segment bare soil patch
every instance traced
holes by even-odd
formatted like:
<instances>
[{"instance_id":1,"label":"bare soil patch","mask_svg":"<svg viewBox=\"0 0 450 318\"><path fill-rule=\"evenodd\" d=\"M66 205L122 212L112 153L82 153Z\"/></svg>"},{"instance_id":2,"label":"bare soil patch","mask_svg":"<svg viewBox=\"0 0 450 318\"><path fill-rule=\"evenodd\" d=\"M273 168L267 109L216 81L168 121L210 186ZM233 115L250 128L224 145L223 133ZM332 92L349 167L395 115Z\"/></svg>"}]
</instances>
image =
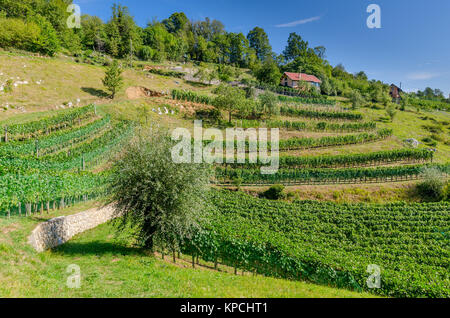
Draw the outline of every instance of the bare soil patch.
<instances>
[{"instance_id":1,"label":"bare soil patch","mask_svg":"<svg viewBox=\"0 0 450 318\"><path fill-rule=\"evenodd\" d=\"M133 87L129 87L126 91L126 95L128 99L137 99L145 97L160 97L164 96L164 94L156 91L151 90L145 87L139 86L135 86Z\"/></svg>"}]
</instances>

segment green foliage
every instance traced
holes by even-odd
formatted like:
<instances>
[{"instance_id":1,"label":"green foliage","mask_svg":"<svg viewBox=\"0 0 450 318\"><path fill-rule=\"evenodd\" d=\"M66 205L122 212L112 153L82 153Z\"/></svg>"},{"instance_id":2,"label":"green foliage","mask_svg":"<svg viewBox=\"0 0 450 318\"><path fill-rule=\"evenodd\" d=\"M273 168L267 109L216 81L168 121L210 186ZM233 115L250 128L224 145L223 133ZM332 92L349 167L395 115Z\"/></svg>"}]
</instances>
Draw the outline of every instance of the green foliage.
<instances>
[{"instance_id":1,"label":"green foliage","mask_svg":"<svg viewBox=\"0 0 450 318\"><path fill-rule=\"evenodd\" d=\"M155 53L152 59L157 62L162 60L166 58L177 61L183 57L183 51L185 48L185 43L183 43L183 38L170 33L169 33L162 23L155 23L149 25L143 32L143 41L144 45L148 46L155 50Z\"/></svg>"},{"instance_id":2,"label":"green foliage","mask_svg":"<svg viewBox=\"0 0 450 318\"><path fill-rule=\"evenodd\" d=\"M105 186L108 177L107 173L94 174L85 170L89 168L93 168L104 162L132 133L134 127L125 122L111 124L110 117L100 118L90 123L92 106L77 109L54 116L42 119L42 122L32 122L21 125L12 125L8 127L10 141L1 145L0 150L0 213L17 214L28 213L43 211L45 205L47 211L50 206L60 208L67 204L105 195L106 191ZM34 140L28 140L31 136L39 138Z\"/></svg>"},{"instance_id":3,"label":"green foliage","mask_svg":"<svg viewBox=\"0 0 450 318\"><path fill-rule=\"evenodd\" d=\"M217 66L217 74L219 79L224 82L229 82L234 76L235 72L232 66L231 66L224 64L220 64L218 65Z\"/></svg>"},{"instance_id":4,"label":"green foliage","mask_svg":"<svg viewBox=\"0 0 450 318\"><path fill-rule=\"evenodd\" d=\"M392 136L392 130L388 129L382 129L374 133L364 133L351 135L333 136L327 136L319 138L300 138L296 137L285 139L279 141L279 150L296 150L317 148L326 147L348 145L355 144L378 141ZM248 150L250 146L255 146L246 139L245 145ZM267 142L267 147L271 148L271 142ZM205 145L211 142L208 140L204 140ZM226 142L224 141L223 149L227 146ZM236 149L237 144L235 140L234 146ZM258 149L260 143L257 143L256 148Z\"/></svg>"},{"instance_id":5,"label":"green foliage","mask_svg":"<svg viewBox=\"0 0 450 318\"><path fill-rule=\"evenodd\" d=\"M214 108L215 109L206 109L196 110L195 118L209 121L213 123L219 123L222 117L222 115L220 111L218 109Z\"/></svg>"},{"instance_id":6,"label":"green foliage","mask_svg":"<svg viewBox=\"0 0 450 318\"><path fill-rule=\"evenodd\" d=\"M149 72L155 74L168 77L183 78L186 74L182 72L173 71L169 70L157 69L150 69Z\"/></svg>"},{"instance_id":7,"label":"green foliage","mask_svg":"<svg viewBox=\"0 0 450 318\"><path fill-rule=\"evenodd\" d=\"M82 15L81 20L81 42L84 48L93 49L104 52L106 48L106 44L107 38L105 30L105 26L102 20L96 16Z\"/></svg>"},{"instance_id":8,"label":"green foliage","mask_svg":"<svg viewBox=\"0 0 450 318\"><path fill-rule=\"evenodd\" d=\"M123 84L122 70L117 61L116 59L107 69L105 73L105 78L102 80L103 84L108 90L111 94L111 99L115 99L114 98L117 92L121 87Z\"/></svg>"},{"instance_id":9,"label":"green foliage","mask_svg":"<svg viewBox=\"0 0 450 318\"><path fill-rule=\"evenodd\" d=\"M262 28L256 27L250 31L247 36L247 38L249 42L249 46L255 50L256 54L256 55L260 61L264 61L266 58L270 56L272 52L272 48L269 42L269 39L267 34Z\"/></svg>"},{"instance_id":10,"label":"green foliage","mask_svg":"<svg viewBox=\"0 0 450 318\"><path fill-rule=\"evenodd\" d=\"M331 83L331 82L328 78L324 78L326 79L323 79L321 85L320 84L321 93L328 96L333 96L337 94L336 90Z\"/></svg>"},{"instance_id":11,"label":"green foliage","mask_svg":"<svg viewBox=\"0 0 450 318\"><path fill-rule=\"evenodd\" d=\"M260 68L256 71L255 76L260 82L265 83L272 85L279 85L280 81L282 75L278 67L275 62L271 59L266 59Z\"/></svg>"},{"instance_id":12,"label":"green foliage","mask_svg":"<svg viewBox=\"0 0 450 318\"><path fill-rule=\"evenodd\" d=\"M308 90L303 91L289 87L279 86L279 83L275 85L267 83L248 80L243 80L242 82L247 85L253 87L264 90L268 90L275 93L284 95L289 96L303 97L310 98L316 98L320 96L319 92L314 88L308 85ZM311 87L311 91L309 88Z\"/></svg>"},{"instance_id":13,"label":"green foliage","mask_svg":"<svg viewBox=\"0 0 450 318\"><path fill-rule=\"evenodd\" d=\"M216 179L218 183L225 184L238 177L243 179L244 184L276 184L280 183L287 184L323 184L346 183L351 182L356 183L379 182L384 182L417 179L418 177L427 166L419 165L410 165L412 166L390 167L364 168L321 169L280 169L276 174L270 175L264 175L257 169L250 169L240 168L232 169L216 168ZM428 166L433 167L438 171L448 173L450 170L450 165L435 166Z\"/></svg>"},{"instance_id":14,"label":"green foliage","mask_svg":"<svg viewBox=\"0 0 450 318\"><path fill-rule=\"evenodd\" d=\"M270 116L275 115L279 115L280 111L280 109L276 95L270 92L263 92L265 93L259 95L258 97L259 101L259 106L263 114Z\"/></svg>"},{"instance_id":15,"label":"green foliage","mask_svg":"<svg viewBox=\"0 0 450 318\"><path fill-rule=\"evenodd\" d=\"M358 120L362 120L363 116L360 114L348 112L330 111L326 111L306 109L290 107L286 106L281 106L280 110L282 115L291 116L305 117L317 119L332 119L351 120L353 121Z\"/></svg>"},{"instance_id":16,"label":"green foliage","mask_svg":"<svg viewBox=\"0 0 450 318\"><path fill-rule=\"evenodd\" d=\"M229 114L229 122L231 123L233 113L244 111L247 105L246 102L245 93L238 88L225 85L221 84L214 92L219 96L214 100L214 105L219 109L227 111Z\"/></svg>"},{"instance_id":17,"label":"green foliage","mask_svg":"<svg viewBox=\"0 0 450 318\"><path fill-rule=\"evenodd\" d=\"M397 113L397 111L394 105L390 104L391 105L388 105L386 109L386 113L389 117L392 123Z\"/></svg>"},{"instance_id":18,"label":"green foliage","mask_svg":"<svg viewBox=\"0 0 450 318\"><path fill-rule=\"evenodd\" d=\"M316 123L295 121L285 120L286 121L280 120L241 120L234 122L241 128L256 128L260 127L273 128L281 128L289 130L308 131L318 131L323 132L323 131L346 132L353 132L369 131L377 129L376 123L372 122L352 123L343 123L321 122Z\"/></svg>"},{"instance_id":19,"label":"green foliage","mask_svg":"<svg viewBox=\"0 0 450 318\"><path fill-rule=\"evenodd\" d=\"M333 100L324 98L312 97L296 97L278 96L278 99L282 102L291 103L298 102L296 103L310 104L314 104L330 106L333 106L337 103Z\"/></svg>"},{"instance_id":20,"label":"green foliage","mask_svg":"<svg viewBox=\"0 0 450 318\"><path fill-rule=\"evenodd\" d=\"M32 22L27 22L19 19L13 18L4 18L0 17L0 47L8 48L9 47L14 47L20 49L32 51L36 51L38 47L37 46L41 31L39 27L36 23Z\"/></svg>"},{"instance_id":21,"label":"green foliage","mask_svg":"<svg viewBox=\"0 0 450 318\"><path fill-rule=\"evenodd\" d=\"M430 137L426 137L422 138L422 141L427 145L433 147L437 146L437 142Z\"/></svg>"},{"instance_id":22,"label":"green foliage","mask_svg":"<svg viewBox=\"0 0 450 318\"><path fill-rule=\"evenodd\" d=\"M32 21L41 29L40 34L36 43L35 42L36 51L40 52L47 55L52 56L59 50L60 45L60 41L58 37L57 33L50 22L44 17L40 15L37 15L32 18Z\"/></svg>"},{"instance_id":23,"label":"green foliage","mask_svg":"<svg viewBox=\"0 0 450 318\"><path fill-rule=\"evenodd\" d=\"M443 193L443 200L448 201L450 201L450 182L447 182L446 186L444 186Z\"/></svg>"},{"instance_id":24,"label":"green foliage","mask_svg":"<svg viewBox=\"0 0 450 318\"><path fill-rule=\"evenodd\" d=\"M429 100L421 98L413 97L408 99L408 104L419 109L429 110L433 110L437 109L449 111L450 109L450 103L445 101L437 100Z\"/></svg>"},{"instance_id":25,"label":"green foliage","mask_svg":"<svg viewBox=\"0 0 450 318\"><path fill-rule=\"evenodd\" d=\"M4 88L4 92L7 93L11 93L13 90L13 81L10 79L8 79L5 83Z\"/></svg>"},{"instance_id":26,"label":"green foliage","mask_svg":"<svg viewBox=\"0 0 450 318\"><path fill-rule=\"evenodd\" d=\"M145 247L151 249L157 244L162 247L168 247L174 251L178 248L181 239L189 239L198 228L199 222L203 216L203 212L206 205L205 192L209 185L209 170L204 166L187 163L175 163L171 157L172 148L175 144L168 133L163 131L159 131L148 135L140 136L137 140L124 149L122 156L115 162L112 171L110 190L112 202L116 203L116 213L122 217L118 219L119 228L130 224L137 229L136 235Z\"/></svg>"},{"instance_id":27,"label":"green foliage","mask_svg":"<svg viewBox=\"0 0 450 318\"><path fill-rule=\"evenodd\" d=\"M201 95L195 92L182 90L173 89L171 92L172 98L175 100L180 100L209 105L215 106L215 99L212 97L204 95Z\"/></svg>"},{"instance_id":28,"label":"green foliage","mask_svg":"<svg viewBox=\"0 0 450 318\"><path fill-rule=\"evenodd\" d=\"M306 52L308 47L308 43L303 40L301 36L295 33L290 33L288 40L288 42L286 48L283 53L287 61L293 60L299 57L307 53Z\"/></svg>"},{"instance_id":29,"label":"green foliage","mask_svg":"<svg viewBox=\"0 0 450 318\"><path fill-rule=\"evenodd\" d=\"M292 203L256 199L244 194L225 191L213 191L211 195L217 207L213 213L212 221L190 241L185 242L183 250L211 262L219 259L227 265L260 274L296 280L302 280L361 291L365 290L387 296L396 297L449 297L449 274L447 268L447 253L446 238L448 227L448 215L441 212L449 210L448 203L416 204L397 203L385 205L349 204L343 205L304 201ZM368 264L375 264L381 267L382 282L380 289L369 289L366 282L369 276L367 270Z\"/></svg>"},{"instance_id":30,"label":"green foliage","mask_svg":"<svg viewBox=\"0 0 450 318\"><path fill-rule=\"evenodd\" d=\"M174 61L185 61L190 60L219 64L218 72L212 72L209 82L217 77L226 82L241 77L232 66L251 69L260 82L251 85L281 94L293 96L314 97L322 94L330 96L337 95L352 98L352 91L358 91L366 101L386 105L392 100L389 94L389 86L379 81L369 80L365 73L349 74L341 64L333 68L326 59L326 48L322 46L310 47L308 42L295 32L290 34L283 54L277 56L272 51L266 31L258 27L253 28L246 37L241 33L226 32L223 24L216 20L192 21L182 12L177 12L160 22L154 20L144 28L137 26L127 7L113 4L111 17L106 24L96 16L83 15L81 20L82 28L75 30L66 28L66 21L69 15L67 11L67 2L63 0L32 0L22 1L0 0L0 12L6 12L0 19L0 46L17 48L52 55L61 50L73 54L79 54L81 50L93 50L109 54L116 58L131 58L135 55L145 61L161 62L166 59ZM448 110L450 103L439 89L426 88L423 92L404 94L410 97L409 105L422 109L439 109ZM301 90L278 86L281 75L284 71L301 72L317 76L322 81L320 91L310 85L305 85Z\"/></svg>"},{"instance_id":31,"label":"green foliage","mask_svg":"<svg viewBox=\"0 0 450 318\"><path fill-rule=\"evenodd\" d=\"M92 197L97 197L105 194L104 179L97 175L86 173L81 175L68 173L55 173L51 174L45 173L41 174L38 173L29 175L22 175L8 174L0 176L0 211L4 212L18 208L20 202L22 205L22 214L24 211L25 204L41 204L52 201L58 201L88 195Z\"/></svg>"},{"instance_id":32,"label":"green foliage","mask_svg":"<svg viewBox=\"0 0 450 318\"><path fill-rule=\"evenodd\" d=\"M0 18L0 47L12 47L41 53L52 56L59 50L60 44L57 33L50 22L44 17L40 15L35 15L26 21L15 18Z\"/></svg>"},{"instance_id":33,"label":"green foliage","mask_svg":"<svg viewBox=\"0 0 450 318\"><path fill-rule=\"evenodd\" d=\"M262 193L262 197L263 197L270 200L279 200L284 198L285 196L285 192L284 194L285 187L282 185L274 185L269 188L269 189Z\"/></svg>"},{"instance_id":34,"label":"green foliage","mask_svg":"<svg viewBox=\"0 0 450 318\"><path fill-rule=\"evenodd\" d=\"M444 199L446 195L444 187L446 186L445 178L441 170L433 167L423 169L422 177L425 179L417 185L417 190L419 194L424 200L437 201Z\"/></svg>"},{"instance_id":35,"label":"green foliage","mask_svg":"<svg viewBox=\"0 0 450 318\"><path fill-rule=\"evenodd\" d=\"M54 116L50 116L39 120L20 124L8 125L4 127L0 126L0 131L4 131L7 127L9 140L24 140L29 139L62 129L73 127L81 121L94 115L95 109L94 105L87 106L67 111L63 111Z\"/></svg>"},{"instance_id":36,"label":"green foliage","mask_svg":"<svg viewBox=\"0 0 450 318\"><path fill-rule=\"evenodd\" d=\"M112 7L112 17L104 28L108 37L109 49L109 53L115 57L123 58L128 56L133 52L133 47L139 47L142 41L138 33L137 27L132 16L131 16L127 7L115 4Z\"/></svg>"},{"instance_id":37,"label":"green foliage","mask_svg":"<svg viewBox=\"0 0 450 318\"><path fill-rule=\"evenodd\" d=\"M137 54L138 56L141 60L148 61L152 60L155 55L155 52L151 47L147 46L142 46L138 49Z\"/></svg>"},{"instance_id":38,"label":"green foliage","mask_svg":"<svg viewBox=\"0 0 450 318\"><path fill-rule=\"evenodd\" d=\"M362 106L364 102L364 98L362 96L359 92L360 91L354 90L351 95L351 97L352 109L356 109L361 107Z\"/></svg>"},{"instance_id":39,"label":"green foliage","mask_svg":"<svg viewBox=\"0 0 450 318\"><path fill-rule=\"evenodd\" d=\"M12 156L19 155L27 156L34 155L38 148L40 156L48 153L52 153L63 149L66 147L70 147L73 143L85 141L85 140L90 138L92 134L102 129L109 124L110 120L107 116L92 122L87 125L69 130L62 130L50 135L34 140L27 140L24 142L9 142L0 147L0 156Z\"/></svg>"},{"instance_id":40,"label":"green foliage","mask_svg":"<svg viewBox=\"0 0 450 318\"><path fill-rule=\"evenodd\" d=\"M434 153L431 151L424 149L402 149L398 150L394 150L366 153L335 155L307 156L280 156L279 161L279 167L296 169L309 168L326 168L353 167L376 166L402 162L412 163L417 162L423 162L432 161ZM264 163L249 164L247 161L244 166L247 169L259 169ZM240 164L227 164L227 166L234 168L239 168L243 166Z\"/></svg>"}]
</instances>

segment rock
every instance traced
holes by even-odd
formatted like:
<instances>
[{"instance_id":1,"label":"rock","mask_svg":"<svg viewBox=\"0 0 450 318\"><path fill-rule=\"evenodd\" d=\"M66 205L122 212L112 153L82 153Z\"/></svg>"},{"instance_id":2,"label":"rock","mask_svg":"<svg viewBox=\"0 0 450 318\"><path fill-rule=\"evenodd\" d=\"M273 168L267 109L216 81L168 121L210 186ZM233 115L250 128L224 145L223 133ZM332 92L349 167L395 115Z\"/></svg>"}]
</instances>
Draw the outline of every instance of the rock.
<instances>
[{"instance_id":1,"label":"rock","mask_svg":"<svg viewBox=\"0 0 450 318\"><path fill-rule=\"evenodd\" d=\"M417 148L419 146L420 142L417 140L413 138L408 138L410 139L406 139L405 142L411 145L412 147Z\"/></svg>"},{"instance_id":2,"label":"rock","mask_svg":"<svg viewBox=\"0 0 450 318\"><path fill-rule=\"evenodd\" d=\"M40 224L34 229L28 239L29 244L38 252L42 252L50 248L53 248L66 242L76 235L96 227L116 217L113 206L108 206L100 209L93 209L73 215L59 217Z\"/></svg>"}]
</instances>

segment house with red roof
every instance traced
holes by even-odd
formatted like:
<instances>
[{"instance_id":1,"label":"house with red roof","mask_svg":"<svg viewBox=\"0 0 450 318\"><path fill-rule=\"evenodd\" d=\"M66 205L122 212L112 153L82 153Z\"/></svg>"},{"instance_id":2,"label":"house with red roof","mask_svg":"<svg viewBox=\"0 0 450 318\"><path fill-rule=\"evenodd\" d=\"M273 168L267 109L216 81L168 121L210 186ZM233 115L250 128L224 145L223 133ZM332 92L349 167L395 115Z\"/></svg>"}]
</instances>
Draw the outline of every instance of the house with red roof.
<instances>
[{"instance_id":1,"label":"house with red roof","mask_svg":"<svg viewBox=\"0 0 450 318\"><path fill-rule=\"evenodd\" d=\"M299 82L302 81L306 82L316 87L319 87L321 83L321 80L316 77L316 76L303 73L297 73L285 72L282 77L281 80L281 85L293 88L297 88L299 86Z\"/></svg>"}]
</instances>

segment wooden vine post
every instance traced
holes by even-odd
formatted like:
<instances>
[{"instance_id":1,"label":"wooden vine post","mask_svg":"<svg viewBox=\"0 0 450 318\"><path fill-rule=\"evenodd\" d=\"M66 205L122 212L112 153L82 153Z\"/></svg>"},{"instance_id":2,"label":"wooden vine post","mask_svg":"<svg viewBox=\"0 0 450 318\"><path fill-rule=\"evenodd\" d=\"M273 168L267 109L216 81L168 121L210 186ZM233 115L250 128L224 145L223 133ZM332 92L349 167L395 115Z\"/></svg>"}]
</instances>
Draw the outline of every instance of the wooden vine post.
<instances>
[{"instance_id":1,"label":"wooden vine post","mask_svg":"<svg viewBox=\"0 0 450 318\"><path fill-rule=\"evenodd\" d=\"M4 136L5 142L8 142L8 128L9 127L5 126L5 138Z\"/></svg>"},{"instance_id":2,"label":"wooden vine post","mask_svg":"<svg viewBox=\"0 0 450 318\"><path fill-rule=\"evenodd\" d=\"M35 141L35 150L36 158L39 158L39 141L37 138Z\"/></svg>"}]
</instances>

